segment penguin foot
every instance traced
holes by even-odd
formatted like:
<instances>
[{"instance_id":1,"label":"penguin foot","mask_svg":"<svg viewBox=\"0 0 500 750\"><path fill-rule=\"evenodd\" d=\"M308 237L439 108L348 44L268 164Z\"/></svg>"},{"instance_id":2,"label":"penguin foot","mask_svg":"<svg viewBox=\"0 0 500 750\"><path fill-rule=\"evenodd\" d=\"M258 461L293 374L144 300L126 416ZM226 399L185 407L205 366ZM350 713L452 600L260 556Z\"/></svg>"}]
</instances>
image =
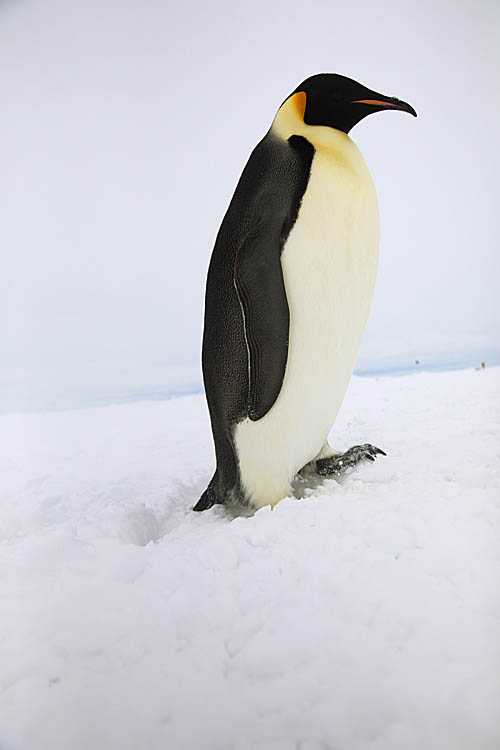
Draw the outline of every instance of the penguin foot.
<instances>
[{"instance_id":1,"label":"penguin foot","mask_svg":"<svg viewBox=\"0 0 500 750\"><path fill-rule=\"evenodd\" d=\"M370 444L365 444L352 447L342 454L316 460L316 472L323 476L339 476L351 470L358 464L363 461L374 461L377 455L387 455L384 451Z\"/></svg>"}]
</instances>

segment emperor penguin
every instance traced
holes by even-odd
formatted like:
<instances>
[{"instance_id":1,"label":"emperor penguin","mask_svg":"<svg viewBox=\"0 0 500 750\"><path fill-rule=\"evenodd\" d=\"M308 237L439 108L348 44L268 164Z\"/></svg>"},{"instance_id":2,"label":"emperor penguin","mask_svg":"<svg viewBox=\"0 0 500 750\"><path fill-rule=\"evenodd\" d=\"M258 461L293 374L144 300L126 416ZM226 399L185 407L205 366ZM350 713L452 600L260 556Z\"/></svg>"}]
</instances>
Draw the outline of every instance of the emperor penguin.
<instances>
[{"instance_id":1,"label":"emperor penguin","mask_svg":"<svg viewBox=\"0 0 500 750\"><path fill-rule=\"evenodd\" d=\"M367 115L387 109L417 114L408 103L376 92L347 77L336 74L316 74L302 82L282 103L267 133L250 155L218 232L207 275L202 360L204 382L215 446L216 472L193 510L202 511L216 504L239 503L257 508L274 504L293 493L292 480L304 470L335 476L365 460L371 461L384 452L369 444L355 446L344 453L333 451L327 437L341 405L354 367L371 304L378 262L379 222L377 198L368 167L348 132Z\"/></svg>"}]
</instances>

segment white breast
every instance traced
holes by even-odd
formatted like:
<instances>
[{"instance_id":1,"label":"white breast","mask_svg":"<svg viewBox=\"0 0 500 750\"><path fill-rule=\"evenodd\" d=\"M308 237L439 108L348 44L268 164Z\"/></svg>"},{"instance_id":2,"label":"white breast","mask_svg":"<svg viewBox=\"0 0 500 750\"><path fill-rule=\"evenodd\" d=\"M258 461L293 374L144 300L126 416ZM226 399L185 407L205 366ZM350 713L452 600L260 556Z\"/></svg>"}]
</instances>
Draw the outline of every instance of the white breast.
<instances>
[{"instance_id":1,"label":"white breast","mask_svg":"<svg viewBox=\"0 0 500 750\"><path fill-rule=\"evenodd\" d=\"M316 147L308 185L294 226L285 245L281 260L290 316L290 333L287 365L281 391L271 410L257 422L247 419L236 426L234 434L242 484L249 500L258 507L275 503L291 492L290 484L297 472L320 453L342 402L353 369L372 300L378 257L379 224L376 194L368 169L354 142L345 134L325 128L317 128Z\"/></svg>"}]
</instances>

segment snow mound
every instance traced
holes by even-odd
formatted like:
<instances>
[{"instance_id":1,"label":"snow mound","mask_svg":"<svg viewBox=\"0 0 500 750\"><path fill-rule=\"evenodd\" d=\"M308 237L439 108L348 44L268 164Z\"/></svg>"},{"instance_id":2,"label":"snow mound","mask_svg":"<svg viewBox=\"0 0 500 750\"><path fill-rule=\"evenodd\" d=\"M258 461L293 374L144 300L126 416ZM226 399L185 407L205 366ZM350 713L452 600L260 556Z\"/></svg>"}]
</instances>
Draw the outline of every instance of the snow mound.
<instances>
[{"instance_id":1,"label":"snow mound","mask_svg":"<svg viewBox=\"0 0 500 750\"><path fill-rule=\"evenodd\" d=\"M500 746L500 370L354 379L330 440L337 449L368 441L386 450L389 456L361 467L341 484L331 480L250 517L233 518L220 507L199 515L191 512L213 471L212 443L205 404L202 396L57 413L7 415L0 418L1 450L0 572L2 611L0 621L0 747L4 750L430 750L491 750Z\"/></svg>"}]
</instances>

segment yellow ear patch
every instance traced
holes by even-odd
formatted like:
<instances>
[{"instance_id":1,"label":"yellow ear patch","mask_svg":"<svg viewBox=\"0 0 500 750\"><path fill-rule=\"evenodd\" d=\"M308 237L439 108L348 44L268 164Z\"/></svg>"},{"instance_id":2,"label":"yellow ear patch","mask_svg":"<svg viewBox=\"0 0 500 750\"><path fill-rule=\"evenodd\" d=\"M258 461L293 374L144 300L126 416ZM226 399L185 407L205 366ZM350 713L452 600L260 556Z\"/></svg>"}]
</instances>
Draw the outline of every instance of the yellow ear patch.
<instances>
[{"instance_id":1,"label":"yellow ear patch","mask_svg":"<svg viewBox=\"0 0 500 750\"><path fill-rule=\"evenodd\" d=\"M305 92L301 91L292 95L282 104L275 117L273 123L273 131L285 140L294 134L300 135L306 126L303 120L306 106L307 97Z\"/></svg>"},{"instance_id":2,"label":"yellow ear patch","mask_svg":"<svg viewBox=\"0 0 500 750\"><path fill-rule=\"evenodd\" d=\"M293 103L297 116L302 120L303 120L306 108L307 96L305 92L301 91L293 95L290 99Z\"/></svg>"}]
</instances>

